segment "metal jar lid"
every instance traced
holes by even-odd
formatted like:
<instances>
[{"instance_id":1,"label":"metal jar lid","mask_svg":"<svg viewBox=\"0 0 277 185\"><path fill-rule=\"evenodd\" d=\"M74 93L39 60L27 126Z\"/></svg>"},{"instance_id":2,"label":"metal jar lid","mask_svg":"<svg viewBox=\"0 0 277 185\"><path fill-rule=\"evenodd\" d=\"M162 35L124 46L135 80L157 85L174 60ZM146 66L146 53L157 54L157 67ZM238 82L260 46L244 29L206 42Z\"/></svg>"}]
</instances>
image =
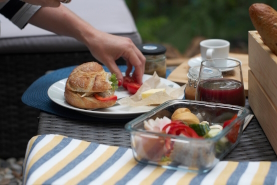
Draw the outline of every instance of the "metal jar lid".
<instances>
[{"instance_id":1,"label":"metal jar lid","mask_svg":"<svg viewBox=\"0 0 277 185\"><path fill-rule=\"evenodd\" d=\"M160 55L165 53L166 52L166 48L162 45L149 43L150 44L142 44L137 46L140 51L141 51L143 55Z\"/></svg>"}]
</instances>

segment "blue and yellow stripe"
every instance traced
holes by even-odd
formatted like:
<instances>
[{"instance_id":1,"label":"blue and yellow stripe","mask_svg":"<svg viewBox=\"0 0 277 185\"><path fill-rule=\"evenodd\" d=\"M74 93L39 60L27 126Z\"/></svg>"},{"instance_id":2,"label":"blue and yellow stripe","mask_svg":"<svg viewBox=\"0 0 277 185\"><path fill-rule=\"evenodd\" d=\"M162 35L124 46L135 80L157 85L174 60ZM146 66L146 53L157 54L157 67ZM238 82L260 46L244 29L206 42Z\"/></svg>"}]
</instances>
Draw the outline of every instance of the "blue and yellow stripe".
<instances>
[{"instance_id":1,"label":"blue and yellow stripe","mask_svg":"<svg viewBox=\"0 0 277 185\"><path fill-rule=\"evenodd\" d=\"M241 162L221 161L208 173L199 174L190 172L170 170L159 167L142 164L136 162L132 155L131 149L120 147L110 146L82 141L78 141L73 147L73 139L57 135L34 136L29 142L26 152L24 164L24 184L94 184L94 182L100 182L105 185L112 184L120 185L123 184L150 184L154 185L163 184L189 184L193 185L202 184L239 184L245 182L249 184L275 184L277 175L277 162ZM61 160L55 162L55 156L62 156ZM41 168L45 166L49 167L43 171Z\"/></svg>"}]
</instances>

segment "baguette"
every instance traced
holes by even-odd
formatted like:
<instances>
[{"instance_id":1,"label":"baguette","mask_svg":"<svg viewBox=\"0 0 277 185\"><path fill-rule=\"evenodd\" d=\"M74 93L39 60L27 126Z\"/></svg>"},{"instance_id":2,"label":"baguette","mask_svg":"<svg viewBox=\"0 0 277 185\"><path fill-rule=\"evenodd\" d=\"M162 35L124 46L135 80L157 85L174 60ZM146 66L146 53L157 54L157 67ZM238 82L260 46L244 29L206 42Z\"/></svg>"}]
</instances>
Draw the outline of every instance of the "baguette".
<instances>
[{"instance_id":1,"label":"baguette","mask_svg":"<svg viewBox=\"0 0 277 185\"><path fill-rule=\"evenodd\" d=\"M274 54L277 55L277 12L271 7L265 4L260 3L256 3L252 5L251 5L249 9L249 14L252 22L255 28L258 32L265 45L267 45Z\"/></svg>"}]
</instances>

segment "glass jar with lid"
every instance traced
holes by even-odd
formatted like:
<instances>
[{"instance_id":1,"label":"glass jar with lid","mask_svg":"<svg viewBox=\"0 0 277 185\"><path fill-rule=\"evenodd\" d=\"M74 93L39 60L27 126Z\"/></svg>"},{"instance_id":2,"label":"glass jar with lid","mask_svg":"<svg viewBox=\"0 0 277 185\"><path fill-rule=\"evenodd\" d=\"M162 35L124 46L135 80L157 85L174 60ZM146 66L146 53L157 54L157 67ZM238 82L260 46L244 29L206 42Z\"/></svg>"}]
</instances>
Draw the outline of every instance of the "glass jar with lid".
<instances>
[{"instance_id":1,"label":"glass jar with lid","mask_svg":"<svg viewBox=\"0 0 277 185\"><path fill-rule=\"evenodd\" d=\"M157 44L143 44L138 46L139 49L145 57L146 58L145 69L145 74L153 75L155 71L160 77L166 78L166 57L165 55L166 49L164 46Z\"/></svg>"},{"instance_id":2,"label":"glass jar with lid","mask_svg":"<svg viewBox=\"0 0 277 185\"><path fill-rule=\"evenodd\" d=\"M190 68L188 74L187 73L188 81L188 82L185 89L185 99L191 100L195 100L196 90L199 76L200 66L195 66ZM202 74L202 79L215 78L222 78L222 72L216 69L210 68L208 70L208 68L204 70Z\"/></svg>"}]
</instances>

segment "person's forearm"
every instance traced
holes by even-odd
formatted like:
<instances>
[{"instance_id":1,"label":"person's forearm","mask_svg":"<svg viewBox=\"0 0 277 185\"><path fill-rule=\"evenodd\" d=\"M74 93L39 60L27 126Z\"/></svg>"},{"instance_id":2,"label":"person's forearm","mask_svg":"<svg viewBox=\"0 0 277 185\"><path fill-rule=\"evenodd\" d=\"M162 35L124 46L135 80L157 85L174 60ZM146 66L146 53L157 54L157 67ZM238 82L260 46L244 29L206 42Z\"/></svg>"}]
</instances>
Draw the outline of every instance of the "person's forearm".
<instances>
[{"instance_id":1,"label":"person's forearm","mask_svg":"<svg viewBox=\"0 0 277 185\"><path fill-rule=\"evenodd\" d=\"M88 48L93 56L100 62L107 66L111 72L116 74L118 80L123 82L123 76L121 72L115 62L119 57L124 58L127 64L127 69L126 71L127 77L132 70L133 65L134 67L134 77L138 83L142 84L142 77L144 70L145 58L142 54L134 44L131 39L113 35L100 31L94 28L89 24L80 18L78 16L62 5L56 8L51 8L43 7L35 13L29 21L29 23L53 32L60 35L70 36L84 43Z\"/></svg>"},{"instance_id":2,"label":"person's forearm","mask_svg":"<svg viewBox=\"0 0 277 185\"><path fill-rule=\"evenodd\" d=\"M56 8L43 7L35 13L33 17L28 22L36 26L53 32L59 35L63 35L72 37L84 43L85 44L87 44L87 38L92 38L97 30L96 30L89 24L83 20L71 11L64 6L62 5Z\"/></svg>"}]
</instances>

